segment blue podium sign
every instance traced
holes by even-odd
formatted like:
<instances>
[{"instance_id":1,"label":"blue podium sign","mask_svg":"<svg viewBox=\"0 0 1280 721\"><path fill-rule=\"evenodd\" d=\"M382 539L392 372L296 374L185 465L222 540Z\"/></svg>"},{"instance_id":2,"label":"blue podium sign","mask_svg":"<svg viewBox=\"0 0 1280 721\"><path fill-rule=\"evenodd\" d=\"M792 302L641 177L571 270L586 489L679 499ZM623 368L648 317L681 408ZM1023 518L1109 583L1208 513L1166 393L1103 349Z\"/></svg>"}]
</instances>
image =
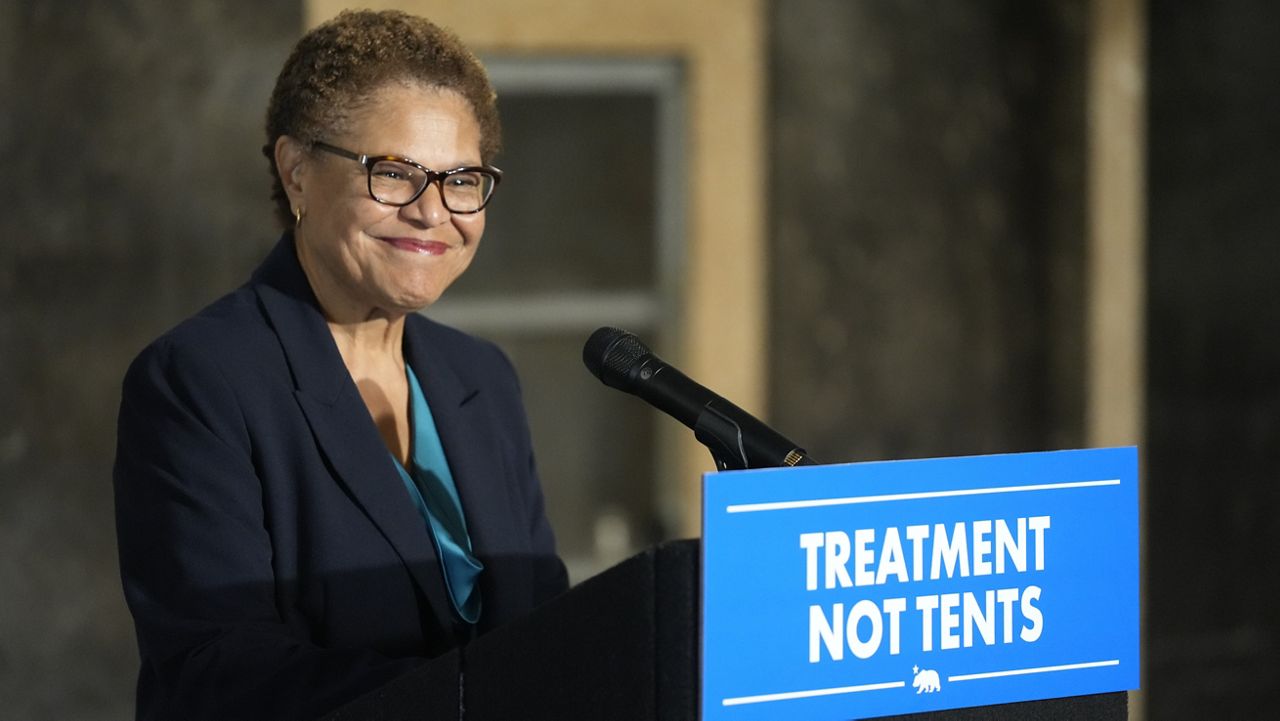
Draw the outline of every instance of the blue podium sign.
<instances>
[{"instance_id":1,"label":"blue podium sign","mask_svg":"<svg viewBox=\"0 0 1280 721\"><path fill-rule=\"evenodd\" d=\"M704 476L702 691L702 718L707 721L833 721L1135 689L1139 683L1139 609L1137 449L1121 448L868 463L715 473Z\"/></svg>"}]
</instances>

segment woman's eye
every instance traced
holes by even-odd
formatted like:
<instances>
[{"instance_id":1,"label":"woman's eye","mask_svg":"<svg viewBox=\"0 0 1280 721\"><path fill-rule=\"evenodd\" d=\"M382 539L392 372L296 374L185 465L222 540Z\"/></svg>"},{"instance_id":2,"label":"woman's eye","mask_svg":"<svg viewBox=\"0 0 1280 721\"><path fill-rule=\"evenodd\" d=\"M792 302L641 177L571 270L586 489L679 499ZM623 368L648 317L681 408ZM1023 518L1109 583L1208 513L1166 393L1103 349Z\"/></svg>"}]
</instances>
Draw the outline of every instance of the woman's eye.
<instances>
[{"instance_id":1,"label":"woman's eye","mask_svg":"<svg viewBox=\"0 0 1280 721\"><path fill-rule=\"evenodd\" d=\"M450 185L457 187L475 187L480 185L479 175L471 173L462 173L448 176L447 181Z\"/></svg>"},{"instance_id":2,"label":"woman's eye","mask_svg":"<svg viewBox=\"0 0 1280 721\"><path fill-rule=\"evenodd\" d=\"M413 170L402 165L391 163L380 163L373 166L372 175L375 180L398 181L403 181L412 180L415 176Z\"/></svg>"}]
</instances>

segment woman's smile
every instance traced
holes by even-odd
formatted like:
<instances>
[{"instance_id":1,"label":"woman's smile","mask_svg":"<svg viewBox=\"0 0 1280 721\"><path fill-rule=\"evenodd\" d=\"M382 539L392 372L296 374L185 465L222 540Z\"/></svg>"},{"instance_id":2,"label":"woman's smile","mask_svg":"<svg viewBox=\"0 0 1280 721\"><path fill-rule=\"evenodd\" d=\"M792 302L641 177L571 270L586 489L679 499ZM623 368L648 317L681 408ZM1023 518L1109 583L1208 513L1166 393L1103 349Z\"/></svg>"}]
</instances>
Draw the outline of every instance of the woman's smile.
<instances>
[{"instance_id":1,"label":"woman's smile","mask_svg":"<svg viewBox=\"0 0 1280 721\"><path fill-rule=\"evenodd\" d=\"M450 245L442 241L423 239L418 239L410 237L382 237L377 239L399 250L424 255L438 256L443 255L451 249Z\"/></svg>"}]
</instances>

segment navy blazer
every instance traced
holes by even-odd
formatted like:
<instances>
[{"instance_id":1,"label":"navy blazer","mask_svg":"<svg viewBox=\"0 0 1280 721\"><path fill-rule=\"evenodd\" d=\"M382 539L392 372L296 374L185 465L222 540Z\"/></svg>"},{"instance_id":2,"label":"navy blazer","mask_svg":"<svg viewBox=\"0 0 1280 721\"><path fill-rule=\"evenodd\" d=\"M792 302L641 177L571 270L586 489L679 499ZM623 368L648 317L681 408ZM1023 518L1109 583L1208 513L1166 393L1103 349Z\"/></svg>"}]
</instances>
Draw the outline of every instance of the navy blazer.
<instances>
[{"instance_id":1,"label":"navy blazer","mask_svg":"<svg viewBox=\"0 0 1280 721\"><path fill-rule=\"evenodd\" d=\"M124 381L114 479L120 559L125 596L135 620L141 657L137 716L141 719L310 719L425 662L462 641L433 543L339 354L287 234L246 284L156 340L133 362ZM460 495L475 553L485 566L480 583L483 607L479 633L521 615L568 585L545 513L516 375L497 347L414 314L406 318L403 353L422 383Z\"/></svg>"}]
</instances>

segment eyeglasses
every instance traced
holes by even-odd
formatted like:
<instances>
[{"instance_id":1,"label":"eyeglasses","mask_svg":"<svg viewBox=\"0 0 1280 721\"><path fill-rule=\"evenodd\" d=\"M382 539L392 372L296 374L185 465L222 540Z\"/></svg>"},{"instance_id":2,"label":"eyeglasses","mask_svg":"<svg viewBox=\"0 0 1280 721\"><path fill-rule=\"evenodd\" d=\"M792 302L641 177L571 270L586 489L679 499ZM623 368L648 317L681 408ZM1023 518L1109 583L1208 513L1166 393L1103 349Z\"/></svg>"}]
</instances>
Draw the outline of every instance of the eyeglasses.
<instances>
[{"instance_id":1,"label":"eyeglasses","mask_svg":"<svg viewBox=\"0 0 1280 721\"><path fill-rule=\"evenodd\" d=\"M404 206L415 202L432 182L437 184L445 208L453 213L462 214L477 213L486 206L502 176L502 171L493 166L469 166L443 171L433 171L412 160L395 156L370 157L316 140L312 147L359 162L367 169L369 195L377 202L393 206Z\"/></svg>"}]
</instances>

